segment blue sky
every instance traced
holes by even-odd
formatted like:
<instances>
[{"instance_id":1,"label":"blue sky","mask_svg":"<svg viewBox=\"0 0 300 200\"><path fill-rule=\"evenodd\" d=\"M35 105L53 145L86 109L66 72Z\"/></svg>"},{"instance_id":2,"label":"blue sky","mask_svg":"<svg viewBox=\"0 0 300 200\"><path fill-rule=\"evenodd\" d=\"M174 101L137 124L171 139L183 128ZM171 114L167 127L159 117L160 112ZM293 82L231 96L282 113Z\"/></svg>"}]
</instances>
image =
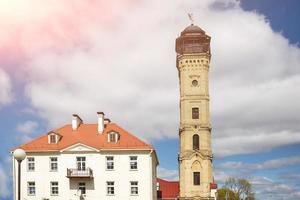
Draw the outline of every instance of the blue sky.
<instances>
[{"instance_id":1,"label":"blue sky","mask_svg":"<svg viewBox=\"0 0 300 200\"><path fill-rule=\"evenodd\" d=\"M96 123L96 111L104 111L109 118L126 129L154 145L160 161L159 173L162 178L177 179L178 125L179 116L178 107L178 79L175 64L174 42L181 30L190 23L185 13L193 12L196 24L203 28L212 38L212 59L210 75L211 110L215 176L220 186L227 177L248 178L253 184L258 199L300 199L300 154L299 115L300 51L299 47L300 31L298 24L300 3L296 0L245 0L240 2L233 0L224 0L204 1L191 1L140 2L125 1L121 3L93 2L79 3L69 6L67 0L49 7L49 1L45 1L39 5L43 12L39 12L22 1L16 2L0 1L0 23L3 28L0 33L0 114L2 143L0 149L0 200L12 200L10 172L11 168L9 150L14 147L71 121L71 113L77 113L87 122ZM73 8L90 11L78 14ZM108 10L99 16L98 9Z\"/></svg>"}]
</instances>

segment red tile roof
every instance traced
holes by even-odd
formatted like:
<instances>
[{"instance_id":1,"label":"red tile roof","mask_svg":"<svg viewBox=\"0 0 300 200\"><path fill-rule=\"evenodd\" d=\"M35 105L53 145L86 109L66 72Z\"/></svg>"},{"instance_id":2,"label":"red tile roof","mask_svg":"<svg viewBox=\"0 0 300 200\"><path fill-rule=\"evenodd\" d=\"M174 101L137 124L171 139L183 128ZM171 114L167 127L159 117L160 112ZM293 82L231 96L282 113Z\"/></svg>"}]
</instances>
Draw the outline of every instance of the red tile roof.
<instances>
[{"instance_id":1,"label":"red tile roof","mask_svg":"<svg viewBox=\"0 0 300 200\"><path fill-rule=\"evenodd\" d=\"M210 189L217 189L218 187L217 183L213 182L215 183L210 183Z\"/></svg>"},{"instance_id":2,"label":"red tile roof","mask_svg":"<svg viewBox=\"0 0 300 200\"><path fill-rule=\"evenodd\" d=\"M161 198L177 198L179 195L179 181L168 181L158 178L157 179L158 184L159 182L159 186L158 197Z\"/></svg>"},{"instance_id":3,"label":"red tile roof","mask_svg":"<svg viewBox=\"0 0 300 200\"><path fill-rule=\"evenodd\" d=\"M157 181L159 184L158 198L163 199L174 199L178 197L179 195L179 181L168 181L158 178L157 177ZM217 189L217 183L213 182L215 183L210 183L210 189Z\"/></svg>"},{"instance_id":4,"label":"red tile roof","mask_svg":"<svg viewBox=\"0 0 300 200\"><path fill-rule=\"evenodd\" d=\"M81 124L77 130L73 131L70 124L64 126L58 129L51 131L61 136L61 138L57 144L48 144L48 134L43 135L40 137L18 147L26 151L34 152L45 151L60 151L69 147L76 144L80 143L94 148L99 150L106 149L130 149L149 150L153 150L153 147L147 144L133 135L123 129L114 123L110 123L106 125L103 133L100 134L98 133L97 124ZM108 142L108 133L112 131L120 133L120 139L116 142Z\"/></svg>"}]
</instances>

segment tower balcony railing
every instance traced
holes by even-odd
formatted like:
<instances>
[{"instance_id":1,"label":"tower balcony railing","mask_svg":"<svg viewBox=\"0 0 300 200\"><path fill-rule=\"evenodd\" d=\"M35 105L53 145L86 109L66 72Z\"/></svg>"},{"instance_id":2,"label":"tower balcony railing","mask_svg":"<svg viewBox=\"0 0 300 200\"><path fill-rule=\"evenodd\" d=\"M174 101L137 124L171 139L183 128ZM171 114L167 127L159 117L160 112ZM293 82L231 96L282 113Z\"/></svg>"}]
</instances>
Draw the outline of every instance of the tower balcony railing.
<instances>
[{"instance_id":1,"label":"tower balcony railing","mask_svg":"<svg viewBox=\"0 0 300 200\"><path fill-rule=\"evenodd\" d=\"M67 177L70 178L93 178L93 170L91 168L87 168L83 170L81 169L74 168L72 169L73 168L68 168L67 171Z\"/></svg>"}]
</instances>

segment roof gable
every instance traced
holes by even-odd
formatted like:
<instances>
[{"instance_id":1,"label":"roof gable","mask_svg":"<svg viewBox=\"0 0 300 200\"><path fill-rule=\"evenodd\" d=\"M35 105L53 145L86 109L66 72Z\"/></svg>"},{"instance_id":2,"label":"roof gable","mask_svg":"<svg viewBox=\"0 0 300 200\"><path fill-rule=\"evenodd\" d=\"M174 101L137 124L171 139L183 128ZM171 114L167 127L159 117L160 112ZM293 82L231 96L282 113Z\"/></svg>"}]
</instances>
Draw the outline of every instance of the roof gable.
<instances>
[{"instance_id":1,"label":"roof gable","mask_svg":"<svg viewBox=\"0 0 300 200\"><path fill-rule=\"evenodd\" d=\"M99 152L99 150L89 146L81 143L77 143L77 144L72 145L66 148L61 150L61 152Z\"/></svg>"}]
</instances>

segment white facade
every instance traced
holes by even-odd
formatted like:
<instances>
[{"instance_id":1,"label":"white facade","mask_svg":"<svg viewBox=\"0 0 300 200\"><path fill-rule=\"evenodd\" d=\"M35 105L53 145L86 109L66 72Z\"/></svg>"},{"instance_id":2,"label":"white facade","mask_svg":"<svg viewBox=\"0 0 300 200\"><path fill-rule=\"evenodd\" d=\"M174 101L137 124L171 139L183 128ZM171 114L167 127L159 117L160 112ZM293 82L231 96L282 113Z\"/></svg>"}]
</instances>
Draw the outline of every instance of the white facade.
<instances>
[{"instance_id":1,"label":"white facade","mask_svg":"<svg viewBox=\"0 0 300 200\"><path fill-rule=\"evenodd\" d=\"M26 152L27 156L21 165L21 199L25 200L39 200L43 199L56 200L77 200L79 199L94 200L156 200L156 173L157 159L154 150L140 150L136 149L132 150L128 149L122 150L98 150L88 146L79 143L61 151L30 152ZM81 170L83 174L89 167L92 171L92 177L79 178L81 172L71 174L72 177L67 177L67 169L74 169L78 168L77 157L85 157L85 170ZM17 161L13 161L14 175L14 197L16 200L17 188L17 184L16 180L17 174ZM114 170L107 170L106 156L113 156ZM130 156L136 156L137 160L137 169L130 169ZM114 182L114 194L108 194L107 182ZM57 157L57 170L51 170L50 158L55 161ZM79 183L85 184L86 193L80 196ZM34 157L34 171L27 168L33 168L32 164L28 164ZM29 194L30 187L34 184L35 189L31 187L31 191L35 191L34 195ZM57 186L58 184L58 195L52 194L57 192ZM51 188L51 182L56 188ZM134 188L131 189L131 181ZM133 194L131 190L135 193L138 191L138 194ZM55 163L52 167L55 169Z\"/></svg>"}]
</instances>

